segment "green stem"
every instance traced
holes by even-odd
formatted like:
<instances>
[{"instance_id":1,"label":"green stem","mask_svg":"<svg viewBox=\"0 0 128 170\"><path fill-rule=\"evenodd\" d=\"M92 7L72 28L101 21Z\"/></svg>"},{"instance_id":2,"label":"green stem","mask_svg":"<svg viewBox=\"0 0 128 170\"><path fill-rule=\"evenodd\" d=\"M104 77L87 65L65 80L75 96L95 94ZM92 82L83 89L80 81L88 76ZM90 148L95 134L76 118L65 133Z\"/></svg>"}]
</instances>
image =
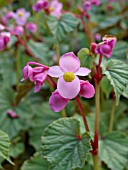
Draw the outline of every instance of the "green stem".
<instances>
[{"instance_id":1,"label":"green stem","mask_svg":"<svg viewBox=\"0 0 128 170\"><path fill-rule=\"evenodd\" d=\"M98 155L93 155L93 158L94 170L99 170L99 164Z\"/></svg>"},{"instance_id":2,"label":"green stem","mask_svg":"<svg viewBox=\"0 0 128 170\"><path fill-rule=\"evenodd\" d=\"M58 42L56 45L56 49L57 61L57 65L59 63L60 55L60 47Z\"/></svg>"},{"instance_id":3,"label":"green stem","mask_svg":"<svg viewBox=\"0 0 128 170\"><path fill-rule=\"evenodd\" d=\"M110 133L113 129L114 121L115 114L116 102L115 99L112 104L111 115L110 113L110 118L109 131Z\"/></svg>"},{"instance_id":4,"label":"green stem","mask_svg":"<svg viewBox=\"0 0 128 170\"><path fill-rule=\"evenodd\" d=\"M61 111L61 116L64 117L62 118L67 117L66 112L66 110L64 109L62 110Z\"/></svg>"},{"instance_id":5,"label":"green stem","mask_svg":"<svg viewBox=\"0 0 128 170\"><path fill-rule=\"evenodd\" d=\"M16 63L17 77L17 91L19 87L20 77L20 69L21 71L20 66L20 56L18 47L17 46L16 53Z\"/></svg>"},{"instance_id":6,"label":"green stem","mask_svg":"<svg viewBox=\"0 0 128 170\"><path fill-rule=\"evenodd\" d=\"M89 127L87 122L86 117L84 111L84 110L78 97L75 97L76 102L79 108L81 115L83 119L84 124L86 131L90 133Z\"/></svg>"}]
</instances>

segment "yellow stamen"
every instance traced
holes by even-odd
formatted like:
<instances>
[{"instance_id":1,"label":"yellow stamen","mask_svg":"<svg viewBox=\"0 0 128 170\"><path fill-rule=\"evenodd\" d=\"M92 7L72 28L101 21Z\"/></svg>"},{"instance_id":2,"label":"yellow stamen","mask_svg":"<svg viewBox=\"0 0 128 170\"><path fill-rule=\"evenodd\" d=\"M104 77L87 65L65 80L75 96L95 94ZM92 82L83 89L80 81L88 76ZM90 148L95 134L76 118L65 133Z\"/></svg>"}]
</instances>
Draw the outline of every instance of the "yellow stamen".
<instances>
[{"instance_id":1,"label":"yellow stamen","mask_svg":"<svg viewBox=\"0 0 128 170\"><path fill-rule=\"evenodd\" d=\"M63 79L67 82L72 82L74 80L75 76L72 72L65 72L63 76Z\"/></svg>"},{"instance_id":2,"label":"yellow stamen","mask_svg":"<svg viewBox=\"0 0 128 170\"><path fill-rule=\"evenodd\" d=\"M21 17L23 16L23 13L22 12L18 12L18 16Z\"/></svg>"}]
</instances>

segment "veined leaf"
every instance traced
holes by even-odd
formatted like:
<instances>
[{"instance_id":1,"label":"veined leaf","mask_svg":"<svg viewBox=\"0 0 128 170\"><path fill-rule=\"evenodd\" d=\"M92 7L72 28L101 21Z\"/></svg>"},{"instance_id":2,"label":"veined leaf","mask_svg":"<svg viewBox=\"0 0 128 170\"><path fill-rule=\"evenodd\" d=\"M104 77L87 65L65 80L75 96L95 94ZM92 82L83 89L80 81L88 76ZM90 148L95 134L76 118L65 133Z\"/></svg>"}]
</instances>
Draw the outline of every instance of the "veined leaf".
<instances>
[{"instance_id":1,"label":"veined leaf","mask_svg":"<svg viewBox=\"0 0 128 170\"><path fill-rule=\"evenodd\" d=\"M127 162L128 154L128 138L124 133L120 132L112 132L103 137L105 138L101 141L100 140L99 149L100 149L99 152L100 159L106 163L108 167L112 169L113 170L123 170Z\"/></svg>"},{"instance_id":2,"label":"veined leaf","mask_svg":"<svg viewBox=\"0 0 128 170\"><path fill-rule=\"evenodd\" d=\"M106 64L102 66L103 72L103 74L105 74L109 80L114 89L116 97L116 104L118 104L119 103L120 95L122 95L123 92L126 87L126 86L128 82L128 65L123 62L119 60L109 60Z\"/></svg>"},{"instance_id":3,"label":"veined leaf","mask_svg":"<svg viewBox=\"0 0 128 170\"><path fill-rule=\"evenodd\" d=\"M76 29L77 25L78 25L79 21L77 18L70 14L63 14L60 19L59 22L57 18L53 16L49 16L48 19L47 23L50 30L56 40L56 41L60 41L64 39L67 35L75 29Z\"/></svg>"},{"instance_id":4,"label":"veined leaf","mask_svg":"<svg viewBox=\"0 0 128 170\"><path fill-rule=\"evenodd\" d=\"M37 154L34 154L34 156L30 158L30 160L25 161L22 167L21 166L21 170L50 170L49 167L50 166L47 160L41 157L43 156L39 153L35 153Z\"/></svg>"},{"instance_id":5,"label":"veined leaf","mask_svg":"<svg viewBox=\"0 0 128 170\"><path fill-rule=\"evenodd\" d=\"M1 157L9 161L10 163L11 161L9 157L9 153L10 143L11 145L10 140L7 134L1 130L0 131L0 157Z\"/></svg>"},{"instance_id":6,"label":"veined leaf","mask_svg":"<svg viewBox=\"0 0 128 170\"><path fill-rule=\"evenodd\" d=\"M86 68L92 69L93 65L93 56L92 56L90 51L88 51L90 50L86 48L82 48L78 53L78 58L79 58L81 62L81 66L84 67L88 67Z\"/></svg>"},{"instance_id":7,"label":"veined leaf","mask_svg":"<svg viewBox=\"0 0 128 170\"><path fill-rule=\"evenodd\" d=\"M42 146L43 154L44 158L48 158L47 159L51 164L51 170L59 170L57 169L66 170L70 170L78 167L81 168L84 166L84 163L86 159L87 153L88 155L90 148L91 150L90 141L90 136L88 133L84 133L82 136L80 133L80 123L77 119L73 118L63 118L56 121L55 121L45 129L45 130L42 137Z\"/></svg>"}]
</instances>

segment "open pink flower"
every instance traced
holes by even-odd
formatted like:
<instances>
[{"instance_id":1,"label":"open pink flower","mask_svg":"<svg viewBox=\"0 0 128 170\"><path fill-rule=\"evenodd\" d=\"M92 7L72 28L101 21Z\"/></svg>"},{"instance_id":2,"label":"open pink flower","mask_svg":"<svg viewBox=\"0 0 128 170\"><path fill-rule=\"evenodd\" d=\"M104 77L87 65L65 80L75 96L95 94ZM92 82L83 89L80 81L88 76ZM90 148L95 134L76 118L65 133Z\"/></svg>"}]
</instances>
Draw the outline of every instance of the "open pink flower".
<instances>
[{"instance_id":1,"label":"open pink flower","mask_svg":"<svg viewBox=\"0 0 128 170\"><path fill-rule=\"evenodd\" d=\"M49 103L51 108L54 112L58 112L65 108L66 105L68 104L69 100L68 98L65 98L61 96L57 90L55 90L52 94L49 100ZM80 91L79 93L82 97L87 98L92 98L94 96L95 92L95 90L92 84L91 84L87 81L80 80Z\"/></svg>"},{"instance_id":2,"label":"open pink flower","mask_svg":"<svg viewBox=\"0 0 128 170\"><path fill-rule=\"evenodd\" d=\"M42 86L43 86L45 81L47 77L47 72L49 68L48 67L43 65L39 63L33 62L28 62L24 68L22 72L23 74L23 78L20 80L22 81L26 80L28 77L30 80L30 81L34 82L35 86L34 90L35 94L37 91L38 93L41 87ZM38 67L31 68L33 67L29 66L29 64L35 65Z\"/></svg>"},{"instance_id":3,"label":"open pink flower","mask_svg":"<svg viewBox=\"0 0 128 170\"><path fill-rule=\"evenodd\" d=\"M51 13L50 14L57 17L57 18L61 18L60 17L62 13L61 10L62 10L63 4L59 2L57 1L59 0L52 0L49 6L50 6L50 9Z\"/></svg>"},{"instance_id":4,"label":"open pink flower","mask_svg":"<svg viewBox=\"0 0 128 170\"><path fill-rule=\"evenodd\" d=\"M116 39L117 40L115 36L112 36L106 35L102 38L103 42L99 43L96 48L95 51L97 54L107 56L105 57L110 58L112 54L112 51L116 43Z\"/></svg>"},{"instance_id":5,"label":"open pink flower","mask_svg":"<svg viewBox=\"0 0 128 170\"><path fill-rule=\"evenodd\" d=\"M78 94L80 90L80 81L78 77L78 75L81 76L87 76L91 71L89 69L82 67L80 67L80 60L75 55L73 52L70 52L65 54L60 58L59 65L61 66L54 66L49 68L48 73L51 77L54 77L59 78L57 84L57 89L60 95L64 98L72 99L76 97Z\"/></svg>"},{"instance_id":6,"label":"open pink flower","mask_svg":"<svg viewBox=\"0 0 128 170\"><path fill-rule=\"evenodd\" d=\"M17 10L16 13L14 13L13 17L15 20L17 24L22 26L25 25L25 24L27 20L30 15L30 12L28 12L23 8L21 8Z\"/></svg>"}]
</instances>

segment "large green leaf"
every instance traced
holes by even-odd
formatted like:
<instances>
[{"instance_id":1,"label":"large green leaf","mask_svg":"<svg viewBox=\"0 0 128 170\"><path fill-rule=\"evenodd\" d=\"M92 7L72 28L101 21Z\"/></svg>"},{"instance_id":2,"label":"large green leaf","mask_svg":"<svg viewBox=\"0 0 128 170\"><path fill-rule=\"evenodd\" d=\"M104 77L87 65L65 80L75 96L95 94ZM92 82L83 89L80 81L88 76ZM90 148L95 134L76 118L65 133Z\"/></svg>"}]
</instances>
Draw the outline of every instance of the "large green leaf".
<instances>
[{"instance_id":1,"label":"large green leaf","mask_svg":"<svg viewBox=\"0 0 128 170\"><path fill-rule=\"evenodd\" d=\"M123 62L119 60L109 60L106 64L102 66L103 72L103 74L105 74L109 80L114 89L116 97L116 104L118 104L119 103L120 95L122 95L123 92L126 87L126 86L128 82L128 65Z\"/></svg>"},{"instance_id":2,"label":"large green leaf","mask_svg":"<svg viewBox=\"0 0 128 170\"><path fill-rule=\"evenodd\" d=\"M88 133L80 134L80 123L77 119L73 118L63 118L56 121L55 121L45 129L45 130L42 137L42 146L43 154L44 158L48 158L47 159L51 164L51 170L59 170L57 169L64 170L71 170L71 169L79 167L82 168L86 159L87 153L88 155L90 148L91 150L90 141L90 136Z\"/></svg>"},{"instance_id":3,"label":"large green leaf","mask_svg":"<svg viewBox=\"0 0 128 170\"><path fill-rule=\"evenodd\" d=\"M13 90L11 89L7 89L1 89L0 98L0 126L2 130L6 132L9 136L11 138L15 137L20 131L28 129L31 123L32 115L33 117L32 113L33 114L30 104L25 101L20 102L18 106L15 106L14 101L15 94ZM15 112L18 117L16 118L11 118L7 113L10 109Z\"/></svg>"},{"instance_id":4,"label":"large green leaf","mask_svg":"<svg viewBox=\"0 0 128 170\"><path fill-rule=\"evenodd\" d=\"M124 41L118 41L115 46L113 50L112 57L112 58L117 59L118 59L122 60L127 61L128 64L127 58L128 50L128 43Z\"/></svg>"},{"instance_id":5,"label":"large green leaf","mask_svg":"<svg viewBox=\"0 0 128 170\"><path fill-rule=\"evenodd\" d=\"M30 158L30 160L25 161L22 167L21 166L21 170L51 170L49 168L49 164L46 159L42 158L42 155L40 153L36 153L33 157Z\"/></svg>"},{"instance_id":6,"label":"large green leaf","mask_svg":"<svg viewBox=\"0 0 128 170\"><path fill-rule=\"evenodd\" d=\"M115 131L117 132L112 132L103 137L103 139L104 140L100 141L99 148L100 149L99 152L100 159L106 163L108 167L112 169L113 170L122 170L125 166L127 162L128 154L128 137L124 133Z\"/></svg>"},{"instance_id":7,"label":"large green leaf","mask_svg":"<svg viewBox=\"0 0 128 170\"><path fill-rule=\"evenodd\" d=\"M128 98L128 83L125 89L124 88L123 95L124 97Z\"/></svg>"},{"instance_id":8,"label":"large green leaf","mask_svg":"<svg viewBox=\"0 0 128 170\"><path fill-rule=\"evenodd\" d=\"M9 156L9 151L10 145L10 143L11 145L10 140L7 134L1 130L0 131L0 159L2 157L3 158L9 161L10 161Z\"/></svg>"},{"instance_id":9,"label":"large green leaf","mask_svg":"<svg viewBox=\"0 0 128 170\"><path fill-rule=\"evenodd\" d=\"M86 68L92 69L93 65L93 57L90 51L88 51L90 50L86 48L82 48L78 53L78 56L81 62L81 66L84 67L88 67Z\"/></svg>"},{"instance_id":10,"label":"large green leaf","mask_svg":"<svg viewBox=\"0 0 128 170\"><path fill-rule=\"evenodd\" d=\"M48 103L44 103L40 106L34 106L33 109L34 114L35 114L32 120L33 120L33 122L30 129L29 128L29 133L30 137L29 142L36 150L39 150L41 146L41 138L43 130L50 124L55 120L56 120L61 117L60 113L56 113L51 110Z\"/></svg>"},{"instance_id":11,"label":"large green leaf","mask_svg":"<svg viewBox=\"0 0 128 170\"><path fill-rule=\"evenodd\" d=\"M67 35L75 29L76 29L77 25L78 25L79 21L77 18L70 14L63 14L60 19L59 21L56 17L53 16L49 16L48 19L47 23L50 30L56 40L56 41L60 41L64 39Z\"/></svg>"}]
</instances>

